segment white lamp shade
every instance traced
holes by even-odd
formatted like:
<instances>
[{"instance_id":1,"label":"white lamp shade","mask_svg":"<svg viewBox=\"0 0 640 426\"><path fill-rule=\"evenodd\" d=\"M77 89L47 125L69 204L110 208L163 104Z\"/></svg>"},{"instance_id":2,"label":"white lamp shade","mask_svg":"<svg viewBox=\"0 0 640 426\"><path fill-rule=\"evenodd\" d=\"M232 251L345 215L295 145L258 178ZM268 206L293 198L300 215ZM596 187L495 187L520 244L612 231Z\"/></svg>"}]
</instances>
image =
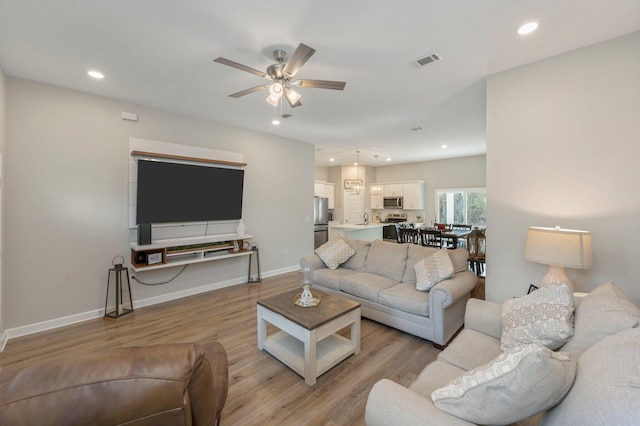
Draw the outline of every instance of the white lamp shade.
<instances>
[{"instance_id":1,"label":"white lamp shade","mask_svg":"<svg viewBox=\"0 0 640 426\"><path fill-rule=\"evenodd\" d=\"M525 248L525 258L535 262L547 265L581 269L592 267L591 233L587 231L574 230L557 228L529 227Z\"/></svg>"}]
</instances>

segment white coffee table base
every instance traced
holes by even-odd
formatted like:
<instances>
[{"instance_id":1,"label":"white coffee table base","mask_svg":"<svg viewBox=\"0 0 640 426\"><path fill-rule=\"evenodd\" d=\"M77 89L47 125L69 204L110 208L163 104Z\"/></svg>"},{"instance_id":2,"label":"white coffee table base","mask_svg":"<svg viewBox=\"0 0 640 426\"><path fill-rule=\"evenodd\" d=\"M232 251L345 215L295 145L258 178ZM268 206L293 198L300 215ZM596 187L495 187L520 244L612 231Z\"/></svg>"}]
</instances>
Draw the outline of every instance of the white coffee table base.
<instances>
[{"instance_id":1,"label":"white coffee table base","mask_svg":"<svg viewBox=\"0 0 640 426\"><path fill-rule=\"evenodd\" d=\"M267 351L272 355L305 379L305 383L310 386L316 384L316 378L352 354L358 354L360 350L360 323L361 313L359 307L315 329L309 330L274 312L258 304L257 309L257 329L258 349ZM335 333L350 325L350 340ZM267 336L267 322L277 327L281 330Z\"/></svg>"}]
</instances>

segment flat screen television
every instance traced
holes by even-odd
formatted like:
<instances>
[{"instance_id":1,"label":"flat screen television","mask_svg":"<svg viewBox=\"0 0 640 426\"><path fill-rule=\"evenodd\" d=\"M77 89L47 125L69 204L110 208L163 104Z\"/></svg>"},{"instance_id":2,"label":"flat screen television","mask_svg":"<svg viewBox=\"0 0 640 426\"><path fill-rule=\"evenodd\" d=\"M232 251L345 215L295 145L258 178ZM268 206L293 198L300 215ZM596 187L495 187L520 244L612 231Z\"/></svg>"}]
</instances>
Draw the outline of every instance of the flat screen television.
<instances>
[{"instance_id":1,"label":"flat screen television","mask_svg":"<svg viewBox=\"0 0 640 426\"><path fill-rule=\"evenodd\" d=\"M212 166L186 164L158 161L138 160L137 187L137 203L136 223L173 223L203 221L238 220L242 218L243 185L244 169L231 169Z\"/></svg>"}]
</instances>

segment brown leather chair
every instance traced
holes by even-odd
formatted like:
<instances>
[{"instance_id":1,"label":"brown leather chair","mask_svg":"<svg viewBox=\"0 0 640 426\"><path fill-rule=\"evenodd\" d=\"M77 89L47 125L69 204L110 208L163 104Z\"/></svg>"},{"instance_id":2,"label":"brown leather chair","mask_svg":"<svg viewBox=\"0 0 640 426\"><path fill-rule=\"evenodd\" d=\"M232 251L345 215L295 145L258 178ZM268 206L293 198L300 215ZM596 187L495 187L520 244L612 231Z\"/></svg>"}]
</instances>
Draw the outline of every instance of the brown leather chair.
<instances>
[{"instance_id":1,"label":"brown leather chair","mask_svg":"<svg viewBox=\"0 0 640 426\"><path fill-rule=\"evenodd\" d=\"M3 369L0 373L0 425L120 425L212 425L218 423L228 392L228 368L226 352L220 343L212 342L201 346L193 344L172 344L123 348L50 360L25 367Z\"/></svg>"}]
</instances>

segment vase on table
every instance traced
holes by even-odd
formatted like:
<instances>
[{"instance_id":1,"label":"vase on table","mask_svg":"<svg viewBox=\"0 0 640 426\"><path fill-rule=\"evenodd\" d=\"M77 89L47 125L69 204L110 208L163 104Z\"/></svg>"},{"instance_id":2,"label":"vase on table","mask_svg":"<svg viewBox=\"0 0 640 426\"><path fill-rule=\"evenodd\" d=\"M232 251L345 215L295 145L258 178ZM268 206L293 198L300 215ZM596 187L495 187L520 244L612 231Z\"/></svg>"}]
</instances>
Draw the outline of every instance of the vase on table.
<instances>
[{"instance_id":1,"label":"vase on table","mask_svg":"<svg viewBox=\"0 0 640 426\"><path fill-rule=\"evenodd\" d=\"M294 299L294 303L299 306L304 307L308 307L317 306L320 302L320 296L315 296L311 293L312 279L312 272L309 267L303 267L299 272L300 281L303 289L302 293L298 294Z\"/></svg>"}]
</instances>

